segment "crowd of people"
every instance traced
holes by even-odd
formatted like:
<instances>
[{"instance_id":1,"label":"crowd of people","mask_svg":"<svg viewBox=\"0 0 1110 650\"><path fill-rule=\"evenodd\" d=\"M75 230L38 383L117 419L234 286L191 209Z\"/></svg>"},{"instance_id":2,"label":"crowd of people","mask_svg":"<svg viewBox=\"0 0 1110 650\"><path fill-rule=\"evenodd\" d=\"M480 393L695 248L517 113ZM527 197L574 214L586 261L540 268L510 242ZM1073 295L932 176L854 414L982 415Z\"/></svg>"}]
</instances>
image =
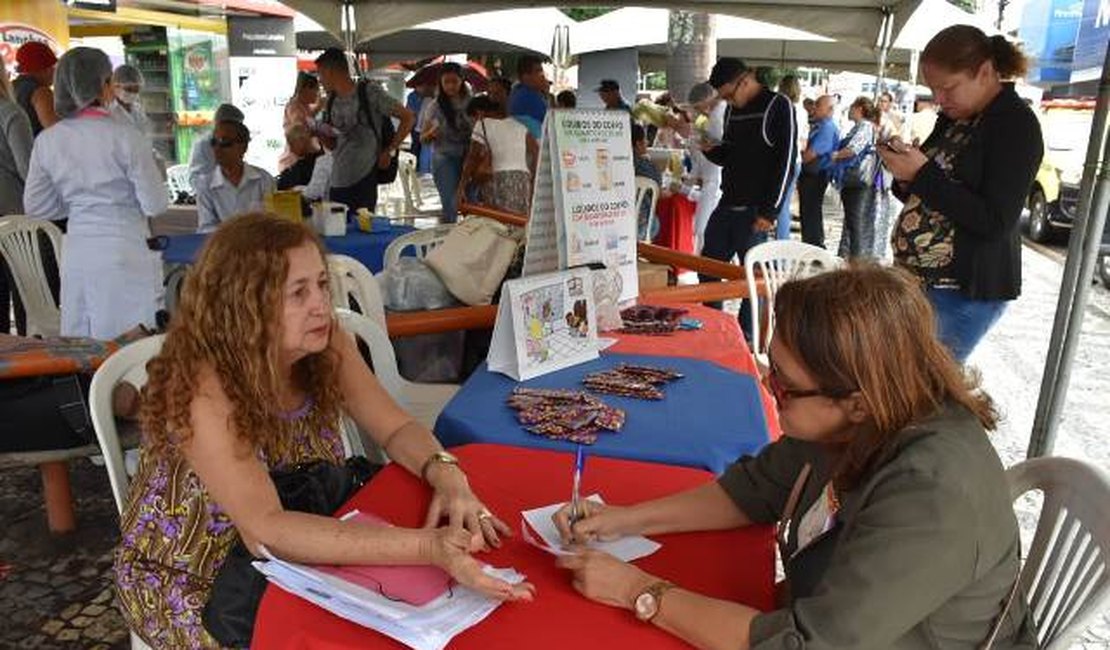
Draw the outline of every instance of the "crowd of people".
<instances>
[{"instance_id":1,"label":"crowd of people","mask_svg":"<svg viewBox=\"0 0 1110 650\"><path fill-rule=\"evenodd\" d=\"M846 209L840 253L850 258L877 258L884 194L894 193L904 206L891 229L895 268L863 263L784 285L775 299L776 326L762 380L776 404L784 436L698 489L639 504L611 507L587 502L572 522L565 507L554 518L567 544L609 537L776 524L788 587L771 613L701 595L598 551L579 551L558 560L585 597L618 606L698 647L775 648L1035 647L1032 625L1019 589L1020 543L1002 466L985 433L998 421L994 405L961 364L1021 288L1018 216L1043 151L1038 122L1008 82L1025 72L1025 59L1007 39L958 25L941 31L921 53L922 71L939 111L934 128L907 141L887 98L852 100L847 134L830 119L835 99L826 95L803 107L795 80L785 79L776 93L742 60L722 57L681 106L668 107L651 136L640 124L631 129L637 165L644 175L647 142L689 146L701 254L727 263L780 230L792 191L800 195L803 241L824 246L821 201L832 182ZM259 213L263 195L279 186L307 186L351 208L376 206L378 185L405 139L433 150L433 173L449 223L460 200L474 196L511 212L525 212L550 88L539 58L521 57L516 84L491 79L487 93L473 94L462 66L442 64L435 86L406 107L374 84L353 79L346 54L335 48L316 59L318 77L301 75L284 117L289 144L278 180L243 161L251 136L235 106L220 106L211 135L197 142L190 164L202 229L213 231L189 277L140 402L144 445L124 511L114 576L128 626L153 647L220 647L201 621L215 578L237 539L252 553L327 564L436 564L461 583L502 601L543 599L528 582L512 585L485 574L471 554L502 543L511 529L473 493L458 461L387 394L334 318L323 245L308 226ZM64 222L68 232L61 265L62 334L110 339L139 323L152 324L161 286L160 257L150 246L148 219L167 209L164 179L143 127L137 70L114 69L103 51L77 46L55 61L52 51L31 47L18 55L21 75L12 91L0 80L0 211ZM339 419L344 413L433 493L424 529L376 527L284 509L270 472L316 460L342 462ZM596 88L608 109L633 112L614 80ZM575 105L575 97L559 94L557 106Z\"/></svg>"}]
</instances>

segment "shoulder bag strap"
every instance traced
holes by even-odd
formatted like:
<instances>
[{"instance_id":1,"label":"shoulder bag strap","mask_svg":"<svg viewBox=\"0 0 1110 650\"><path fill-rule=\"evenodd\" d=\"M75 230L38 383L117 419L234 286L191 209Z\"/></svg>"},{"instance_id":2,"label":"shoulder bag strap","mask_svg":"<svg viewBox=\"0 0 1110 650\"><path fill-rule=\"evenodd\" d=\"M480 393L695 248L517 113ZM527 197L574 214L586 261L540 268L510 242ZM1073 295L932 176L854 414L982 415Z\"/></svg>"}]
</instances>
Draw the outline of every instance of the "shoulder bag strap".
<instances>
[{"instance_id":1,"label":"shoulder bag strap","mask_svg":"<svg viewBox=\"0 0 1110 650\"><path fill-rule=\"evenodd\" d=\"M776 527L776 540L779 547L780 555L784 558L790 557L785 551L788 531L793 517L813 467L810 463L806 463L799 472L787 500L782 514Z\"/></svg>"},{"instance_id":2,"label":"shoulder bag strap","mask_svg":"<svg viewBox=\"0 0 1110 650\"><path fill-rule=\"evenodd\" d=\"M979 650L991 650L1012 605L1019 591L1021 579L1021 572L1019 567L1019 575L1015 580L1002 610L996 619L987 637L981 646L979 646Z\"/></svg>"}]
</instances>

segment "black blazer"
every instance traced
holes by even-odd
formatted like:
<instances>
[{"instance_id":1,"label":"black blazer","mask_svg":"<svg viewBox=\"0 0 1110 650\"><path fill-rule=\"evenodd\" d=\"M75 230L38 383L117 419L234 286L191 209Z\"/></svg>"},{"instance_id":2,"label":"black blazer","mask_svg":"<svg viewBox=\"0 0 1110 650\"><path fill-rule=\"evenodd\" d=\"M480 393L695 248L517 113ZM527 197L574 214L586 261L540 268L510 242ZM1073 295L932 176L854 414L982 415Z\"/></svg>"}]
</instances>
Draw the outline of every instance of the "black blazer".
<instances>
[{"instance_id":1,"label":"black blazer","mask_svg":"<svg viewBox=\"0 0 1110 650\"><path fill-rule=\"evenodd\" d=\"M1007 83L985 110L967 145L954 162L953 178L949 179L933 161L928 162L910 183L899 190L898 195L917 194L928 207L941 213L955 225L954 271L965 297L978 300L1012 300L1021 292L1021 245L1019 222L1026 198L1043 156L1043 139L1039 123L1033 112L1015 92L1012 84ZM941 114L933 131L921 148L925 149L941 137L952 121Z\"/></svg>"}]
</instances>

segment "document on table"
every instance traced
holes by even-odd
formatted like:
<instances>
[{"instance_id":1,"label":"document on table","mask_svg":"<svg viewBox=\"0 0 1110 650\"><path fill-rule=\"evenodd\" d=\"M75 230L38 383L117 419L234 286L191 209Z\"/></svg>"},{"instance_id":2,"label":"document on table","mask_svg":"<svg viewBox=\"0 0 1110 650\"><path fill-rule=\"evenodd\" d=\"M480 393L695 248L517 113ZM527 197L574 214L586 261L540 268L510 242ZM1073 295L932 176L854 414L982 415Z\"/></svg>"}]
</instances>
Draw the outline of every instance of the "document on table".
<instances>
[{"instance_id":1,"label":"document on table","mask_svg":"<svg viewBox=\"0 0 1110 650\"><path fill-rule=\"evenodd\" d=\"M552 505L521 512L524 519L521 528L524 539L535 546L555 555L568 555L573 553L563 546L558 530L551 517L566 503L557 503ZM627 536L615 540L590 542L587 546L606 552L623 561L631 561L651 555L663 545L642 536ZM605 503L599 494L593 494L586 499L599 503ZM529 531L529 527L539 535L539 540Z\"/></svg>"},{"instance_id":2,"label":"document on table","mask_svg":"<svg viewBox=\"0 0 1110 650\"><path fill-rule=\"evenodd\" d=\"M340 617L384 634L416 650L443 650L455 636L483 620L499 606L500 602L456 583L444 594L421 606L389 599L381 594L307 565L284 561L270 556L270 560L254 562L254 566L277 586ZM495 568L487 565L483 568L487 574L514 584L522 582L525 576L511 568Z\"/></svg>"}]
</instances>

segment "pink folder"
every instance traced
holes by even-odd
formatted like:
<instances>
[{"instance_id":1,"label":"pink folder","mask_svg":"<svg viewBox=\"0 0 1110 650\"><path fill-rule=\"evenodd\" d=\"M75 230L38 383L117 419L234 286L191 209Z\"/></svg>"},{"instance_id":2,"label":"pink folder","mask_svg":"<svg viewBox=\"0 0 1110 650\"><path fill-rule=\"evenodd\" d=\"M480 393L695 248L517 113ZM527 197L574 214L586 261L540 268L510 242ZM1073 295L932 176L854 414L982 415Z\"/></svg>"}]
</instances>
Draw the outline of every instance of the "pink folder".
<instances>
[{"instance_id":1,"label":"pink folder","mask_svg":"<svg viewBox=\"0 0 1110 650\"><path fill-rule=\"evenodd\" d=\"M314 565L315 569L380 594L391 600L401 601L416 606L425 605L447 592L452 583L451 577L440 568L428 565L399 565L395 566L377 565ZM390 523L374 515L356 511L343 519L347 520L352 519L373 525L391 526Z\"/></svg>"}]
</instances>

